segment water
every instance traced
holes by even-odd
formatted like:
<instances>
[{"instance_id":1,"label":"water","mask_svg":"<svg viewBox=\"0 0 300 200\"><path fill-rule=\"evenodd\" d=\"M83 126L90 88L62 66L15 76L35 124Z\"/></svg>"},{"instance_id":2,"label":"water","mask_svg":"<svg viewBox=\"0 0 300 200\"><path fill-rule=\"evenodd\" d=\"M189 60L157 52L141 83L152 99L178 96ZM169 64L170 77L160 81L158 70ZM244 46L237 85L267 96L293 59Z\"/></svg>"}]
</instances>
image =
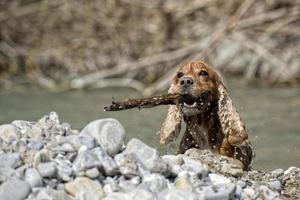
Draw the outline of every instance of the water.
<instances>
[{"instance_id":1,"label":"water","mask_svg":"<svg viewBox=\"0 0 300 200\"><path fill-rule=\"evenodd\" d=\"M163 153L167 152L171 153L175 152L176 144L168 146L163 146L159 145L159 137L158 132L166 114L167 110L167 106L161 106L156 108L137 110L138 109L115 112L104 112L103 107L111 102L113 96L116 100L120 99L140 97L140 94L132 90L119 88L83 91L72 91L64 93L50 93L34 87L19 87L9 91L5 90L0 90L0 124L9 123L15 119L19 119L36 121L44 115L52 111L56 111L59 115L62 121L70 123L74 128L81 129L89 122L99 118L112 117L118 119L125 127L127 134L127 140L133 137L138 138L150 145L156 148ZM242 118L245 123L252 142L255 148L256 154L254 165L256 169L270 170L278 168L286 168L290 166L295 166L300 167L300 92L299 88L266 88L246 87L240 86L235 83L229 83L229 91Z\"/></svg>"}]
</instances>

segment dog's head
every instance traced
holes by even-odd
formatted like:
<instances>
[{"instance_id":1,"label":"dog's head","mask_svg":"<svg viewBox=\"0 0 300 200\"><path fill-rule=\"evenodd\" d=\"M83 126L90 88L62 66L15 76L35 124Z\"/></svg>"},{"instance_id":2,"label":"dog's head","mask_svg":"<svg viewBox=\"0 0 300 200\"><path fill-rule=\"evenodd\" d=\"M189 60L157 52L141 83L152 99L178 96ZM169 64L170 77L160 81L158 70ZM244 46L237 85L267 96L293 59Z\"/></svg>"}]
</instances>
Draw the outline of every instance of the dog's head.
<instances>
[{"instance_id":1,"label":"dog's head","mask_svg":"<svg viewBox=\"0 0 300 200\"><path fill-rule=\"evenodd\" d=\"M179 100L177 105L181 111L183 115L190 116L199 114L208 109L211 105L215 103L217 99L218 85L218 81L219 79L217 73L207 64L203 62L200 61L196 62L192 62L184 65L179 69L177 73L173 79L169 92L183 94Z\"/></svg>"}]
</instances>

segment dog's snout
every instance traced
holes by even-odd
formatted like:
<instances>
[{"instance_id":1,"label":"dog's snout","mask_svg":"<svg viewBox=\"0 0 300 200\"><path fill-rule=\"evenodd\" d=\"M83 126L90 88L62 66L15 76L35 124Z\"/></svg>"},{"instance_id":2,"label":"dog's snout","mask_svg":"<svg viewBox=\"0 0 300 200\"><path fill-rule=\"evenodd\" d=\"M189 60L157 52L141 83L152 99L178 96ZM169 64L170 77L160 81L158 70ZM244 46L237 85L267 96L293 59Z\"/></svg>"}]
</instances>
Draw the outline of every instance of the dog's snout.
<instances>
[{"instance_id":1,"label":"dog's snout","mask_svg":"<svg viewBox=\"0 0 300 200\"><path fill-rule=\"evenodd\" d=\"M180 85L185 86L190 86L194 84L194 82L192 78L188 77L183 77L182 79L181 77L180 84Z\"/></svg>"}]
</instances>

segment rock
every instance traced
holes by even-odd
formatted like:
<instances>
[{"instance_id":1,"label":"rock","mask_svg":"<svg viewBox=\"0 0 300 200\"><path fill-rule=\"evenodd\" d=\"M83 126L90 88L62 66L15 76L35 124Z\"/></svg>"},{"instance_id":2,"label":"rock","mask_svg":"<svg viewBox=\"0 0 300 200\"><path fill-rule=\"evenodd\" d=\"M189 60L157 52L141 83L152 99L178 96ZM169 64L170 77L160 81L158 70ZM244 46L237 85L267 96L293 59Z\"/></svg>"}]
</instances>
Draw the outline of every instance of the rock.
<instances>
[{"instance_id":1,"label":"rock","mask_svg":"<svg viewBox=\"0 0 300 200\"><path fill-rule=\"evenodd\" d=\"M95 167L100 167L101 165L101 164L98 158L92 151L87 149L83 149L82 151L79 151L77 156L74 162L73 163L73 169L76 173L77 172L89 169Z\"/></svg>"},{"instance_id":2,"label":"rock","mask_svg":"<svg viewBox=\"0 0 300 200\"><path fill-rule=\"evenodd\" d=\"M231 181L227 178L225 176L218 174L212 173L208 175L210 176L209 177L211 181L214 185L227 184L231 183Z\"/></svg>"},{"instance_id":3,"label":"rock","mask_svg":"<svg viewBox=\"0 0 300 200\"><path fill-rule=\"evenodd\" d=\"M37 167L40 163L49 162L50 162L50 157L49 153L50 154L48 150L44 149L42 149L42 150L38 152L35 154L33 164L36 169Z\"/></svg>"},{"instance_id":4,"label":"rock","mask_svg":"<svg viewBox=\"0 0 300 200\"><path fill-rule=\"evenodd\" d=\"M161 200L196 200L203 199L200 195L189 191L179 189L171 188L170 189L166 189L162 191L158 194L158 199Z\"/></svg>"},{"instance_id":5,"label":"rock","mask_svg":"<svg viewBox=\"0 0 300 200\"><path fill-rule=\"evenodd\" d=\"M136 159L135 158L132 154L125 154L121 153L116 155L115 158L116 163L118 164L120 173L126 177L127 178L131 178L139 175L139 171Z\"/></svg>"},{"instance_id":6,"label":"rock","mask_svg":"<svg viewBox=\"0 0 300 200\"><path fill-rule=\"evenodd\" d=\"M262 185L260 186L259 187L257 191L257 197L261 198L262 199L272 200L279 199L279 193L277 192L275 192L269 189L267 186Z\"/></svg>"},{"instance_id":7,"label":"rock","mask_svg":"<svg viewBox=\"0 0 300 200\"><path fill-rule=\"evenodd\" d=\"M141 181L141 178L138 176L132 178L128 180L123 176L121 176L120 178L119 176L118 183L119 187L124 191L126 191L126 192L134 190L136 188L137 188Z\"/></svg>"},{"instance_id":8,"label":"rock","mask_svg":"<svg viewBox=\"0 0 300 200\"><path fill-rule=\"evenodd\" d=\"M108 195L115 192L120 191L120 189L121 189L117 183L113 178L109 177L107 177L104 182L105 185L104 185L103 189L106 195Z\"/></svg>"},{"instance_id":9,"label":"rock","mask_svg":"<svg viewBox=\"0 0 300 200\"><path fill-rule=\"evenodd\" d=\"M74 180L74 181L66 183L65 186L65 190L74 197L77 197L83 195L85 196L87 200L89 199L94 200L92 199L98 200L102 199L104 196L104 192L101 185L98 181L94 181L88 178L84 177L79 177Z\"/></svg>"},{"instance_id":10,"label":"rock","mask_svg":"<svg viewBox=\"0 0 300 200\"><path fill-rule=\"evenodd\" d=\"M163 155L162 158L168 165L172 167L172 166L177 165L182 165L183 163L183 155L181 154L177 155Z\"/></svg>"},{"instance_id":11,"label":"rock","mask_svg":"<svg viewBox=\"0 0 300 200\"><path fill-rule=\"evenodd\" d=\"M31 128L26 130L24 134L28 136L30 138L34 140L40 140L42 138L43 134L43 133L40 127L35 126Z\"/></svg>"},{"instance_id":12,"label":"rock","mask_svg":"<svg viewBox=\"0 0 300 200\"><path fill-rule=\"evenodd\" d=\"M125 150L123 153L126 154L133 154L143 165L146 169L152 172L156 173L160 173L166 175L170 173L167 163L165 163L156 150L148 146L139 140L134 138L129 141Z\"/></svg>"},{"instance_id":13,"label":"rock","mask_svg":"<svg viewBox=\"0 0 300 200\"><path fill-rule=\"evenodd\" d=\"M123 144L124 146L125 135L125 131L123 127L118 121L114 119L109 118L107 119L103 119L94 121L90 123L82 130L80 134L93 136L104 151L105 150L109 155L113 156L119 152L121 151Z\"/></svg>"},{"instance_id":14,"label":"rock","mask_svg":"<svg viewBox=\"0 0 300 200\"><path fill-rule=\"evenodd\" d=\"M28 148L35 150L37 150L37 151L42 149L44 144L43 144L42 140L31 140L27 145Z\"/></svg>"},{"instance_id":15,"label":"rock","mask_svg":"<svg viewBox=\"0 0 300 200\"><path fill-rule=\"evenodd\" d=\"M16 140L12 142L11 146L14 152L19 152L17 153L24 154L22 153L26 152L27 148L26 141L24 141L21 139L17 140Z\"/></svg>"},{"instance_id":16,"label":"rock","mask_svg":"<svg viewBox=\"0 0 300 200\"><path fill-rule=\"evenodd\" d=\"M37 188L37 189L32 192L34 193L31 193L27 200L72 200L72 198L63 190L55 190L51 188Z\"/></svg>"},{"instance_id":17,"label":"rock","mask_svg":"<svg viewBox=\"0 0 300 200\"><path fill-rule=\"evenodd\" d=\"M25 181L19 180L9 180L1 185L0 190L0 199L3 200L22 200L26 198L30 192L31 189L29 184Z\"/></svg>"},{"instance_id":18,"label":"rock","mask_svg":"<svg viewBox=\"0 0 300 200\"><path fill-rule=\"evenodd\" d=\"M53 162L44 162L46 163L42 163L38 164L37 169L41 176L46 178L50 178L55 176L56 175L57 169L56 164Z\"/></svg>"},{"instance_id":19,"label":"rock","mask_svg":"<svg viewBox=\"0 0 300 200\"><path fill-rule=\"evenodd\" d=\"M152 192L157 193L158 193L164 189L168 187L168 180L163 176L159 174L151 174L143 176L143 180L142 181Z\"/></svg>"},{"instance_id":20,"label":"rock","mask_svg":"<svg viewBox=\"0 0 300 200\"><path fill-rule=\"evenodd\" d=\"M271 173L273 176L277 178L278 177L284 174L284 170L282 169L275 169L277 170L273 170Z\"/></svg>"},{"instance_id":21,"label":"rock","mask_svg":"<svg viewBox=\"0 0 300 200\"><path fill-rule=\"evenodd\" d=\"M22 165L21 155L20 157L19 153L1 153L0 156L0 167L10 167L15 169L16 168Z\"/></svg>"},{"instance_id":22,"label":"rock","mask_svg":"<svg viewBox=\"0 0 300 200\"><path fill-rule=\"evenodd\" d=\"M81 146L86 146L88 150L89 149L93 149L96 145L96 141L95 138L92 137L92 136L85 134L80 134L76 136L75 137L72 141L73 146L78 150Z\"/></svg>"},{"instance_id":23,"label":"rock","mask_svg":"<svg viewBox=\"0 0 300 200\"><path fill-rule=\"evenodd\" d=\"M9 144L13 141L18 139L19 132L18 131L13 125L7 124L5 125L1 125L0 128L0 139L2 139L5 143Z\"/></svg>"},{"instance_id":24,"label":"rock","mask_svg":"<svg viewBox=\"0 0 300 200\"><path fill-rule=\"evenodd\" d=\"M276 180L272 181L271 181L267 183L270 189L276 190L277 191L281 191L282 189L282 183L281 185L280 181Z\"/></svg>"},{"instance_id":25,"label":"rock","mask_svg":"<svg viewBox=\"0 0 300 200\"><path fill-rule=\"evenodd\" d=\"M7 180L19 178L18 175L17 171L15 169L8 167L0 167L0 185L3 182L7 181Z\"/></svg>"},{"instance_id":26,"label":"rock","mask_svg":"<svg viewBox=\"0 0 300 200\"><path fill-rule=\"evenodd\" d=\"M188 172L196 174L203 176L205 176L207 173L207 167L203 165L200 161L192 159L188 157L183 157L184 164L182 165L182 169Z\"/></svg>"},{"instance_id":27,"label":"rock","mask_svg":"<svg viewBox=\"0 0 300 200\"><path fill-rule=\"evenodd\" d=\"M254 199L255 197L255 191L251 188L245 188L243 191L242 196L241 194L241 199Z\"/></svg>"},{"instance_id":28,"label":"rock","mask_svg":"<svg viewBox=\"0 0 300 200\"><path fill-rule=\"evenodd\" d=\"M241 177L243 174L243 169L239 166L229 163L223 163L223 165L221 165L221 169L219 171L223 173L224 174L233 175L231 176L237 177Z\"/></svg>"},{"instance_id":29,"label":"rock","mask_svg":"<svg viewBox=\"0 0 300 200\"><path fill-rule=\"evenodd\" d=\"M232 183L228 183L230 184L224 184L220 185L210 186L204 187L204 199L209 200L219 200L230 199L234 199L235 191L235 185Z\"/></svg>"},{"instance_id":30,"label":"rock","mask_svg":"<svg viewBox=\"0 0 300 200\"><path fill-rule=\"evenodd\" d=\"M104 151L99 147L98 148L94 148L92 151L97 157L101 164L101 169L103 173L104 174L108 176L112 176L118 173L118 166L115 160L112 158Z\"/></svg>"},{"instance_id":31,"label":"rock","mask_svg":"<svg viewBox=\"0 0 300 200\"><path fill-rule=\"evenodd\" d=\"M66 159L60 158L56 158L55 161L57 169L57 174L60 179L64 181L70 181L73 174L72 165L70 161Z\"/></svg>"},{"instance_id":32,"label":"rock","mask_svg":"<svg viewBox=\"0 0 300 200\"><path fill-rule=\"evenodd\" d=\"M189 178L189 174L185 172L180 174L179 175L175 180L174 184L177 189L181 189L187 191L193 191L194 188L192 182L191 184L191 180Z\"/></svg>"},{"instance_id":33,"label":"rock","mask_svg":"<svg viewBox=\"0 0 300 200\"><path fill-rule=\"evenodd\" d=\"M41 186L43 185L43 181L41 176L37 170L33 168L28 168L25 173L25 180L31 187L32 188L36 187Z\"/></svg>"},{"instance_id":34,"label":"rock","mask_svg":"<svg viewBox=\"0 0 300 200\"><path fill-rule=\"evenodd\" d=\"M92 179L94 179L100 176L101 175L102 177L102 175L96 167L93 168L88 170L85 172L85 174L86 176Z\"/></svg>"}]
</instances>

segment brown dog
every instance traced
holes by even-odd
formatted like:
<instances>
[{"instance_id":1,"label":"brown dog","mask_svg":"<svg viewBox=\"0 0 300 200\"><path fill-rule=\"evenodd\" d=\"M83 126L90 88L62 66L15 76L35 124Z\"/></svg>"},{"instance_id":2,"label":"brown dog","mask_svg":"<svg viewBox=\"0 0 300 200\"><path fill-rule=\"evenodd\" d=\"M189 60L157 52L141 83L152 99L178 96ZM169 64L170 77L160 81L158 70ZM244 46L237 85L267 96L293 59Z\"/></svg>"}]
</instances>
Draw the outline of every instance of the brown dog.
<instances>
[{"instance_id":1,"label":"brown dog","mask_svg":"<svg viewBox=\"0 0 300 200\"><path fill-rule=\"evenodd\" d=\"M181 93L183 96L176 104L169 107L167 118L163 124L160 135L160 144L166 144L174 140L179 136L182 118L186 122L187 126L186 130L179 147L178 153L182 153L191 148L206 149L210 149L212 152L238 159L244 164L244 170L249 170L253 157L252 147L245 129L244 125L239 116L225 87L221 81L217 73L206 63L199 61L189 63L181 67L174 78L168 93Z\"/></svg>"}]
</instances>

